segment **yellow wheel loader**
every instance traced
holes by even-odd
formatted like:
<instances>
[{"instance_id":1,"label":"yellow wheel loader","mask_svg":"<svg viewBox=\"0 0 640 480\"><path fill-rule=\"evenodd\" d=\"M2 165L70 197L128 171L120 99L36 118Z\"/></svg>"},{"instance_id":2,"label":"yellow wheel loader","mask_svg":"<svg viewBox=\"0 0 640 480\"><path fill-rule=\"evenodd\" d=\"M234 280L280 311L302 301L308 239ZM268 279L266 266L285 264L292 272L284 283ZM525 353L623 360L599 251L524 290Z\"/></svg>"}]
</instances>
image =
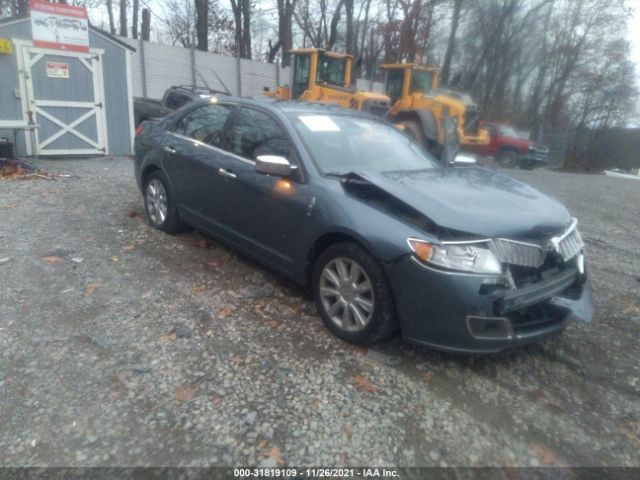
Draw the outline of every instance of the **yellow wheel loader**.
<instances>
[{"instance_id":1,"label":"yellow wheel loader","mask_svg":"<svg viewBox=\"0 0 640 480\"><path fill-rule=\"evenodd\" d=\"M345 108L369 112L381 116L386 114L390 106L390 100L386 95L363 91L358 91L351 83L352 56L314 48L291 49L292 59L291 75L288 87L279 87L273 92L266 91L265 94L273 98L335 104Z\"/></svg>"},{"instance_id":2,"label":"yellow wheel loader","mask_svg":"<svg viewBox=\"0 0 640 480\"><path fill-rule=\"evenodd\" d=\"M423 144L433 153L439 157L445 144L444 124L445 118L452 118L455 123L458 140L461 148L488 144L490 139L489 132L479 127L480 120L478 108L469 95L449 89L439 87L439 68L435 66L426 66L413 63L404 63L400 64L385 64L381 66L385 73L384 92L391 100L392 105L388 114L391 120L400 126L416 140Z\"/></svg>"}]
</instances>

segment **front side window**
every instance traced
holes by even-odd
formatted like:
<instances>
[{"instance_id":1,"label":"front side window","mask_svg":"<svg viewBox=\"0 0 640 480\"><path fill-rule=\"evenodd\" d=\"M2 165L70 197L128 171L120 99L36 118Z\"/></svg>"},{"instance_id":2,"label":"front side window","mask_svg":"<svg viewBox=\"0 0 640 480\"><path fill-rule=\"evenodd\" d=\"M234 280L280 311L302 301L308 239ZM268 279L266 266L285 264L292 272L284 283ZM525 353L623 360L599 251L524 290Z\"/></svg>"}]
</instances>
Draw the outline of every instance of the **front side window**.
<instances>
[{"instance_id":1,"label":"front side window","mask_svg":"<svg viewBox=\"0 0 640 480\"><path fill-rule=\"evenodd\" d=\"M324 54L318 54L318 62L316 80L319 83L327 83L340 86L344 86L345 74L345 60L340 58L334 58Z\"/></svg>"},{"instance_id":2,"label":"front side window","mask_svg":"<svg viewBox=\"0 0 640 480\"><path fill-rule=\"evenodd\" d=\"M215 147L220 147L224 126L229 115L233 109L230 105L204 105L193 110L178 122L174 132L186 136Z\"/></svg>"},{"instance_id":3,"label":"front side window","mask_svg":"<svg viewBox=\"0 0 640 480\"><path fill-rule=\"evenodd\" d=\"M243 108L240 113L233 134L231 147L233 152L250 160L254 160L258 155L273 155L282 156L293 162L293 149L282 127L277 123L273 117L262 111L250 108Z\"/></svg>"},{"instance_id":4,"label":"front side window","mask_svg":"<svg viewBox=\"0 0 640 480\"><path fill-rule=\"evenodd\" d=\"M310 55L294 55L294 70L292 90L292 98L297 99L307 90L310 71Z\"/></svg>"},{"instance_id":5,"label":"front side window","mask_svg":"<svg viewBox=\"0 0 640 480\"><path fill-rule=\"evenodd\" d=\"M290 117L319 169L326 174L342 175L351 172L367 171L374 172L400 172L433 169L440 167L437 161L420 146L393 126L375 120L344 114L291 113Z\"/></svg>"},{"instance_id":6,"label":"front side window","mask_svg":"<svg viewBox=\"0 0 640 480\"><path fill-rule=\"evenodd\" d=\"M415 92L426 93L431 90L432 82L432 75L430 72L417 70L413 70L411 89L412 93Z\"/></svg>"}]
</instances>

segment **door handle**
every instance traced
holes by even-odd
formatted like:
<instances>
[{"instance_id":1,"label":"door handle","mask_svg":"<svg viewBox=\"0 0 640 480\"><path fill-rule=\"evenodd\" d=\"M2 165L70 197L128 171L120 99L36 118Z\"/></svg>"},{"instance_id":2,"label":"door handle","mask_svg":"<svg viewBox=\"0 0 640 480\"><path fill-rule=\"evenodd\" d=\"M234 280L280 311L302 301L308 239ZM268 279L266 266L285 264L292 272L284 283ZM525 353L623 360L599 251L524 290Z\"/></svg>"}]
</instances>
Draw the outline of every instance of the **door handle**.
<instances>
[{"instance_id":1,"label":"door handle","mask_svg":"<svg viewBox=\"0 0 640 480\"><path fill-rule=\"evenodd\" d=\"M218 170L218 174L221 176L232 179L236 179L237 177L237 175L230 171L228 171L222 168L219 168Z\"/></svg>"},{"instance_id":2,"label":"door handle","mask_svg":"<svg viewBox=\"0 0 640 480\"><path fill-rule=\"evenodd\" d=\"M164 146L163 149L165 152L173 154L177 152L176 151L172 146Z\"/></svg>"}]
</instances>

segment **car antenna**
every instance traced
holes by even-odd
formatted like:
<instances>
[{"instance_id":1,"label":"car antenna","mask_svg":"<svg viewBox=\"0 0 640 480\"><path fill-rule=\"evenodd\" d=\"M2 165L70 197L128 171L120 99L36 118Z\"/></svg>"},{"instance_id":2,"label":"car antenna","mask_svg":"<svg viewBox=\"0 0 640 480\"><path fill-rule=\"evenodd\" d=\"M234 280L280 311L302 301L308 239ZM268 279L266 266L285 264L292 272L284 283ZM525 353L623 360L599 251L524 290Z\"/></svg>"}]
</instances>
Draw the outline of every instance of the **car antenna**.
<instances>
[{"instance_id":1,"label":"car antenna","mask_svg":"<svg viewBox=\"0 0 640 480\"><path fill-rule=\"evenodd\" d=\"M227 95L231 96L231 94L227 87L221 79L212 68L212 72L224 89ZM214 91L210 86L198 69L195 69L198 75L205 85L210 91Z\"/></svg>"}]
</instances>

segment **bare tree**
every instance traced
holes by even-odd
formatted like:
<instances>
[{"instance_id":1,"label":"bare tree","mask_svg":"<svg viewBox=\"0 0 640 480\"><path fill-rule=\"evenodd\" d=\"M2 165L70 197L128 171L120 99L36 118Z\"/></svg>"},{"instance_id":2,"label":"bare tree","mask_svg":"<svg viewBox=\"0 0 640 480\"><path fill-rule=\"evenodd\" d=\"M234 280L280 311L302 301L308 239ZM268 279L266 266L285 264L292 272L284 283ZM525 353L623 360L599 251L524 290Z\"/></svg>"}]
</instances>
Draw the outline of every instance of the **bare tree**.
<instances>
[{"instance_id":1,"label":"bare tree","mask_svg":"<svg viewBox=\"0 0 640 480\"><path fill-rule=\"evenodd\" d=\"M209 6L207 0L195 0L196 25L197 49L203 51L208 51L208 16Z\"/></svg>"},{"instance_id":2,"label":"bare tree","mask_svg":"<svg viewBox=\"0 0 640 480\"><path fill-rule=\"evenodd\" d=\"M453 7L451 23L446 51L442 68L441 79L442 77L442 83L447 84L449 79L451 63L455 48L455 40L460 21L460 16L462 7L464 0L453 0Z\"/></svg>"},{"instance_id":3,"label":"bare tree","mask_svg":"<svg viewBox=\"0 0 640 480\"><path fill-rule=\"evenodd\" d=\"M110 32L113 36L114 35L116 34L116 30L114 17L113 10L113 0L106 0L106 6L108 15Z\"/></svg>"},{"instance_id":4,"label":"bare tree","mask_svg":"<svg viewBox=\"0 0 640 480\"><path fill-rule=\"evenodd\" d=\"M146 41L150 41L150 12L148 8L144 8L142 11L142 15L141 34L142 40Z\"/></svg>"},{"instance_id":5,"label":"bare tree","mask_svg":"<svg viewBox=\"0 0 640 480\"><path fill-rule=\"evenodd\" d=\"M234 19L235 33L236 54L242 58L252 59L251 36L251 22L252 0L230 0Z\"/></svg>"},{"instance_id":6,"label":"bare tree","mask_svg":"<svg viewBox=\"0 0 640 480\"><path fill-rule=\"evenodd\" d=\"M119 35L123 37L128 37L127 20L127 0L120 0L120 9L119 14L120 26Z\"/></svg>"},{"instance_id":7,"label":"bare tree","mask_svg":"<svg viewBox=\"0 0 640 480\"><path fill-rule=\"evenodd\" d=\"M132 11L132 24L131 28L132 36L135 39L139 38L138 37L138 30L139 4L139 0L133 0Z\"/></svg>"}]
</instances>

